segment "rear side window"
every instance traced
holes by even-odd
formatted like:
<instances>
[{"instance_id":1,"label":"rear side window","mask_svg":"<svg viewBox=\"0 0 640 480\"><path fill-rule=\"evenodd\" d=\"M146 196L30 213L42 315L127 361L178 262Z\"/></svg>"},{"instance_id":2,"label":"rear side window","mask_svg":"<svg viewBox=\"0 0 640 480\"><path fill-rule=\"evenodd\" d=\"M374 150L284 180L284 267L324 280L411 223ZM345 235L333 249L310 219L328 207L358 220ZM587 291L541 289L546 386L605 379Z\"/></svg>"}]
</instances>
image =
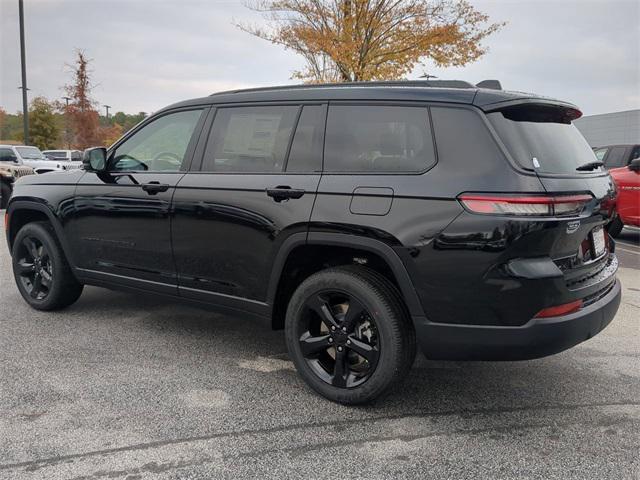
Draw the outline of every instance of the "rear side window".
<instances>
[{"instance_id":1,"label":"rear side window","mask_svg":"<svg viewBox=\"0 0 640 480\"><path fill-rule=\"evenodd\" d=\"M604 161L604 159L608 150L608 148L606 147L604 148L599 148L594 150L594 153L596 157L599 161Z\"/></svg>"},{"instance_id":2,"label":"rear side window","mask_svg":"<svg viewBox=\"0 0 640 480\"><path fill-rule=\"evenodd\" d=\"M327 122L324 161L324 170L330 172L363 172L367 173L400 172L412 173L422 171L435 164L435 155L427 107L382 106L357 106L338 105L330 106Z\"/></svg>"},{"instance_id":3,"label":"rear side window","mask_svg":"<svg viewBox=\"0 0 640 480\"><path fill-rule=\"evenodd\" d=\"M606 167L609 169L622 167L626 165L626 147L622 146L612 147L608 156L606 160Z\"/></svg>"},{"instance_id":4,"label":"rear side window","mask_svg":"<svg viewBox=\"0 0 640 480\"><path fill-rule=\"evenodd\" d=\"M257 106L255 107L237 107L221 108L217 111L206 148L202 171L213 172L233 172L244 173L277 172L282 171L294 123L298 114L299 106Z\"/></svg>"},{"instance_id":5,"label":"rear side window","mask_svg":"<svg viewBox=\"0 0 640 480\"><path fill-rule=\"evenodd\" d=\"M322 151L324 131L324 122L325 110L323 106L317 105L311 105L309 106L304 106L297 125L289 155L286 170L288 172L310 172L321 171L322 167Z\"/></svg>"},{"instance_id":6,"label":"rear side window","mask_svg":"<svg viewBox=\"0 0 640 480\"><path fill-rule=\"evenodd\" d=\"M560 107L520 106L502 111L491 113L487 116L514 159L523 167L530 170L534 169L534 157L540 166L535 169L541 173L554 174L572 174L591 173L601 171L600 167L589 170L580 171L575 168L591 162L597 162L597 157L582 135L568 118L565 108Z\"/></svg>"}]
</instances>

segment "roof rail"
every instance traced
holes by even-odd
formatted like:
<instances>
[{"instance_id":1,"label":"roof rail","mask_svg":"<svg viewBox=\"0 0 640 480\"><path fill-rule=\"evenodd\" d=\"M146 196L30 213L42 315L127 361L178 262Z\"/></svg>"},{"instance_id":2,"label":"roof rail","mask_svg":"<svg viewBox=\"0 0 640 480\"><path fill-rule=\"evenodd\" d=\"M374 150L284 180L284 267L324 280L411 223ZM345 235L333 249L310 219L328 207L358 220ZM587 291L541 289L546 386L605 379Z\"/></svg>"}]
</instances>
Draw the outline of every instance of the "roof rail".
<instances>
[{"instance_id":1,"label":"roof rail","mask_svg":"<svg viewBox=\"0 0 640 480\"><path fill-rule=\"evenodd\" d=\"M251 92L271 91L295 89L326 88L365 87L401 86L418 87L445 88L459 88L463 89L470 88L477 88L469 82L458 80L392 80L390 81L377 81L355 82L331 83L307 84L285 85L279 86L261 87L224 91L211 94L211 96L229 94Z\"/></svg>"}]
</instances>

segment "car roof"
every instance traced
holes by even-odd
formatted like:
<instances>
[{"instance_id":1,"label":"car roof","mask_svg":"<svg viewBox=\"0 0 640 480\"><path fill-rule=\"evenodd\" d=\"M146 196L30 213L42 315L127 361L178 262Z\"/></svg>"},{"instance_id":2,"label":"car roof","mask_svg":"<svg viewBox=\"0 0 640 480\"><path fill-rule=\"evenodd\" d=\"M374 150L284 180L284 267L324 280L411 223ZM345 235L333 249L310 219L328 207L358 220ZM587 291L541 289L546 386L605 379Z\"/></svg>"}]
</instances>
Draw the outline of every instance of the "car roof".
<instances>
[{"instance_id":1,"label":"car roof","mask_svg":"<svg viewBox=\"0 0 640 480\"><path fill-rule=\"evenodd\" d=\"M575 105L555 99L527 93L476 87L468 82L454 80L450 81L403 81L292 85L236 90L221 92L205 97L183 101L169 106L161 110L200 105L216 105L238 103L265 102L293 102L338 100L405 101L420 101L465 104L471 104L487 111L495 110L515 104L528 103L561 105L579 111Z\"/></svg>"}]
</instances>

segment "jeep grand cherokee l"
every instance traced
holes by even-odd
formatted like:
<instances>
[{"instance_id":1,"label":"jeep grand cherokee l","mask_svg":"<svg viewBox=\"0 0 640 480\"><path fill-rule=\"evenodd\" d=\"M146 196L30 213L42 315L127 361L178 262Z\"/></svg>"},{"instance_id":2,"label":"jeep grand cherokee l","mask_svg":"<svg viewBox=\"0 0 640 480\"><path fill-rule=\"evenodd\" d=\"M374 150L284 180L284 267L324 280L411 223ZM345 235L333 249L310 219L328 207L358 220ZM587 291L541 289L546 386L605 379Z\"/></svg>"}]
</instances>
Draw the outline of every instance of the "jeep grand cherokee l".
<instances>
[{"instance_id":1,"label":"jeep grand cherokee l","mask_svg":"<svg viewBox=\"0 0 640 480\"><path fill-rule=\"evenodd\" d=\"M528 359L557 353L596 335L614 318L620 299L615 243L605 232L615 192L612 181L572 122L582 114L575 105L532 95L480 88L465 83L399 82L267 88L228 92L178 103L157 112L108 149L96 148L85 151L85 169L22 178L18 183L8 209L6 230L17 285L24 299L36 309L53 310L75 303L86 285L155 293L261 318L275 329L284 329L289 353L300 375L313 390L332 400L348 404L367 402L392 388L410 369L418 346L432 359L503 360Z\"/></svg>"}]
</instances>

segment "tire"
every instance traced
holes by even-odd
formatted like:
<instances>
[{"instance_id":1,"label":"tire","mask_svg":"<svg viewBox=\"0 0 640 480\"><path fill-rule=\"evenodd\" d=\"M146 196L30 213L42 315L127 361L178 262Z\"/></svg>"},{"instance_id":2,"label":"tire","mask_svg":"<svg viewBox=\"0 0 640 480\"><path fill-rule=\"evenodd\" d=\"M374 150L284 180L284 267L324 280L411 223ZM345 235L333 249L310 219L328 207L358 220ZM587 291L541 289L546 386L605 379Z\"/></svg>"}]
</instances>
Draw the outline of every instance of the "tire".
<instances>
[{"instance_id":1,"label":"tire","mask_svg":"<svg viewBox=\"0 0 640 480\"><path fill-rule=\"evenodd\" d=\"M32 222L22 227L17 234L12 246L12 263L15 281L19 291L27 303L34 309L47 311L62 309L74 303L81 295L83 287L74 276L62 249L50 224L46 222Z\"/></svg>"},{"instance_id":2,"label":"tire","mask_svg":"<svg viewBox=\"0 0 640 480\"><path fill-rule=\"evenodd\" d=\"M5 209L7 205L11 195L12 191L10 187L10 186L3 182L0 182L0 209Z\"/></svg>"},{"instance_id":3,"label":"tire","mask_svg":"<svg viewBox=\"0 0 640 480\"><path fill-rule=\"evenodd\" d=\"M616 238L619 236L624 226L619 216L616 216L609 224L607 228L608 232L611 237Z\"/></svg>"},{"instance_id":4,"label":"tire","mask_svg":"<svg viewBox=\"0 0 640 480\"><path fill-rule=\"evenodd\" d=\"M393 284L377 272L362 267L347 266L327 269L310 276L294 291L288 306L285 323L285 334L288 351L301 377L314 391L328 399L343 404L351 405L368 403L388 392L407 375L416 356L415 330L399 293Z\"/></svg>"}]
</instances>

